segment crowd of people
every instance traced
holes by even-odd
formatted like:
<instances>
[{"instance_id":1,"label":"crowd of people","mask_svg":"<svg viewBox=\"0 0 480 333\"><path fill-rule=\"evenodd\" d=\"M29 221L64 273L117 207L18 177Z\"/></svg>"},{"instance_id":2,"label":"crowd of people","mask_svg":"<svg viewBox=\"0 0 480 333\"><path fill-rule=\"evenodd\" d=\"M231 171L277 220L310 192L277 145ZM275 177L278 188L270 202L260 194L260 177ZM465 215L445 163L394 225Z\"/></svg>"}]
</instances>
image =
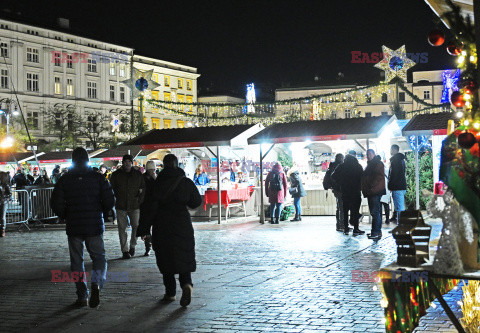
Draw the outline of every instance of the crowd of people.
<instances>
[{"instance_id":1,"label":"crowd of people","mask_svg":"<svg viewBox=\"0 0 480 333\"><path fill-rule=\"evenodd\" d=\"M391 145L391 152L390 167L387 174L386 168L379 155L375 155L375 150L367 149L367 166L364 171L356 157L356 152L352 151L345 157L341 154L336 154L335 161L331 163L324 180L324 189L332 189L337 201L337 220L336 229L347 235L353 229L353 235L361 235L366 233L358 227L361 218L360 209L363 195L367 199L370 214L372 218L372 231L367 235L369 239L378 240L382 238L382 205L386 213L386 223L397 223L400 217L400 213L405 210L404 199L407 185L406 180L405 155L399 152L399 145ZM390 195L393 199L394 207L393 217L389 218L389 209Z\"/></svg>"},{"instance_id":2,"label":"crowd of people","mask_svg":"<svg viewBox=\"0 0 480 333\"><path fill-rule=\"evenodd\" d=\"M100 292L106 279L107 266L103 236L104 230L104 218L115 208L117 216L120 247L124 260L134 256L138 236L144 240L146 249L145 255L149 255L152 247L155 253L157 265L162 275L165 288L164 302L171 302L176 300L176 287L175 274L179 274L180 285L182 289L181 306L188 306L191 301L193 286L191 275L196 269L194 232L188 208L196 208L201 205L202 199L193 181L185 177L185 173L180 167L176 156L170 153L163 158L163 170L158 173L154 161L147 161L144 174L133 165L133 158L130 154L123 157L121 166L107 178L106 170L94 170L88 166L89 158L85 148L76 148L72 154L73 165L67 173L57 180L51 198L51 209L61 218L65 220L71 261L71 271L76 272L84 272L83 247L85 246L93 262L93 270L100 273L91 282L91 294L84 280L76 282L77 299L74 305L96 307L100 304ZM131 237L129 242L127 235L128 224L131 226Z\"/></svg>"}]
</instances>

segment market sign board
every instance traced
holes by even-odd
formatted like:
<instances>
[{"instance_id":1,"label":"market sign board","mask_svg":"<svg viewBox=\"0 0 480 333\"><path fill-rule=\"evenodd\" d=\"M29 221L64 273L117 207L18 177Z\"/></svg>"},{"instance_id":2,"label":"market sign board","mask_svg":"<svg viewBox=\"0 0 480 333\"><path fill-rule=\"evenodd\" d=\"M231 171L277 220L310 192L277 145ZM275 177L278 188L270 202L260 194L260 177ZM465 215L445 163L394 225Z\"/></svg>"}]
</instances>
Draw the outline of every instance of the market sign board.
<instances>
[{"instance_id":1,"label":"market sign board","mask_svg":"<svg viewBox=\"0 0 480 333\"><path fill-rule=\"evenodd\" d=\"M180 148L197 147L201 147L205 146L204 142L186 142L182 143L175 143L155 144L149 144L141 145L141 148L145 150L165 149L166 148Z\"/></svg>"},{"instance_id":2,"label":"market sign board","mask_svg":"<svg viewBox=\"0 0 480 333\"><path fill-rule=\"evenodd\" d=\"M45 164L54 163L64 163L71 162L71 159L59 159L55 160L39 160L39 163Z\"/></svg>"}]
</instances>

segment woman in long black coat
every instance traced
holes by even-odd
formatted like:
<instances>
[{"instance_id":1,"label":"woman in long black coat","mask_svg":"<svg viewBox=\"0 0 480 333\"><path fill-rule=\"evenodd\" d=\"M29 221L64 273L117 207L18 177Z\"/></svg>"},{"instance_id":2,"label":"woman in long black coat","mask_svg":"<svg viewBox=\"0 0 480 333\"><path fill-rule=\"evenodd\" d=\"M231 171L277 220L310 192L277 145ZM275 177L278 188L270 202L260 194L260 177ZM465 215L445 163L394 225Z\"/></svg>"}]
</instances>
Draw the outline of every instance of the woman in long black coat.
<instances>
[{"instance_id":1,"label":"woman in long black coat","mask_svg":"<svg viewBox=\"0 0 480 333\"><path fill-rule=\"evenodd\" d=\"M191 275L196 269L194 231L187 207L194 209L201 205L202 199L193 181L185 177L184 171L178 167L178 160L176 156L168 153L163 160L164 168L159 174L156 180L154 193L156 200L156 213L152 223L152 245L155 252L158 267L163 276L163 280L165 287L165 293L163 301L175 301L176 287L175 274L179 274L179 281L183 292L180 302L181 306L186 306L190 304L193 287Z\"/></svg>"},{"instance_id":2,"label":"woman in long black coat","mask_svg":"<svg viewBox=\"0 0 480 333\"><path fill-rule=\"evenodd\" d=\"M291 170L290 176L290 180L291 186L289 190L291 195L294 200L295 213L295 217L290 221L301 221L301 204L300 202L302 197L306 196L306 192L302 183L300 176L299 171L295 170Z\"/></svg>"}]
</instances>

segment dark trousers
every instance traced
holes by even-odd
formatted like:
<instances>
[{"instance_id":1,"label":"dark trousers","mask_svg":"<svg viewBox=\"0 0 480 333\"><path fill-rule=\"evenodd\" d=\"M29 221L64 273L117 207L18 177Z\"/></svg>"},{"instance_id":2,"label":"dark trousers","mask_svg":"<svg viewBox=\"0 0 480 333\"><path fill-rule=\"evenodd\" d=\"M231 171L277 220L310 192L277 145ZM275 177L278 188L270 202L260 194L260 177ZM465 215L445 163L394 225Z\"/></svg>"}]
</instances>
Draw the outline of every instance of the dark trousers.
<instances>
[{"instance_id":1,"label":"dark trousers","mask_svg":"<svg viewBox=\"0 0 480 333\"><path fill-rule=\"evenodd\" d=\"M165 288L165 294L168 296L175 296L176 294L176 287L175 274L171 273L164 273L163 276L163 281ZM193 285L190 272L186 272L188 273L181 273L179 274L179 278L180 286L183 288L184 285L189 284L193 286Z\"/></svg>"},{"instance_id":2,"label":"dark trousers","mask_svg":"<svg viewBox=\"0 0 480 333\"><path fill-rule=\"evenodd\" d=\"M272 221L278 221L280 216L282 203L270 203L270 216Z\"/></svg>"},{"instance_id":3,"label":"dark trousers","mask_svg":"<svg viewBox=\"0 0 480 333\"><path fill-rule=\"evenodd\" d=\"M348 230L349 226L349 212L350 214L350 222L354 227L354 229L358 229L359 220L360 214L359 212L361 204L361 198L360 194L357 196L346 196L342 195L343 207L343 220L344 230Z\"/></svg>"},{"instance_id":4,"label":"dark trousers","mask_svg":"<svg viewBox=\"0 0 480 333\"><path fill-rule=\"evenodd\" d=\"M386 220L388 222L390 218L390 207L388 203L381 202L383 203L380 204L382 204L384 212L385 212Z\"/></svg>"},{"instance_id":5,"label":"dark trousers","mask_svg":"<svg viewBox=\"0 0 480 333\"><path fill-rule=\"evenodd\" d=\"M374 195L376 196L372 196L368 197L368 203L370 214L372 217L372 234L375 235L381 234L382 221L381 206L381 199L382 195Z\"/></svg>"}]
</instances>

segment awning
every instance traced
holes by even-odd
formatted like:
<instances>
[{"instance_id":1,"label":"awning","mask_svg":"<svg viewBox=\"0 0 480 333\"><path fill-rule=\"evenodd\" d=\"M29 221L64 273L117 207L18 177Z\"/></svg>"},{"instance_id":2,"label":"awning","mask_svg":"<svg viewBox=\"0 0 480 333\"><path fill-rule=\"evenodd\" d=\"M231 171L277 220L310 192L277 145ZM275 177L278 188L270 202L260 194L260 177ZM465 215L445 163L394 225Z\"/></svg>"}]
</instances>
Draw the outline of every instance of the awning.
<instances>
[{"instance_id":1,"label":"awning","mask_svg":"<svg viewBox=\"0 0 480 333\"><path fill-rule=\"evenodd\" d=\"M74 151L52 151L54 152L38 153L37 156L39 163L44 164L52 164L71 163L72 159L72 152ZM98 151L90 153L89 154L90 158L96 155L101 152L102 152L102 150L98 150Z\"/></svg>"},{"instance_id":2,"label":"awning","mask_svg":"<svg viewBox=\"0 0 480 333\"><path fill-rule=\"evenodd\" d=\"M431 7L432 11L439 17L442 17L446 12L450 10L450 8L444 0L425 0L427 4ZM467 14L474 23L473 3L473 0L453 0L453 3L461 8L463 15ZM450 30L450 28L446 21L442 19L442 21Z\"/></svg>"},{"instance_id":3,"label":"awning","mask_svg":"<svg viewBox=\"0 0 480 333\"><path fill-rule=\"evenodd\" d=\"M124 155L131 154L134 158L141 157L146 157L150 154L156 151L158 149L143 149L139 146L128 146L120 145L120 146L104 151L97 155L93 158L91 158L91 161L121 161Z\"/></svg>"},{"instance_id":4,"label":"awning","mask_svg":"<svg viewBox=\"0 0 480 333\"><path fill-rule=\"evenodd\" d=\"M388 125L396 121L396 116L381 116L379 117L356 118L325 120L309 121L302 121L286 123L280 123L274 124L248 139L248 144L301 142L309 140L314 141L350 140L377 138Z\"/></svg>"},{"instance_id":5,"label":"awning","mask_svg":"<svg viewBox=\"0 0 480 333\"><path fill-rule=\"evenodd\" d=\"M455 119L455 114L450 112L441 112L443 113L423 114L414 116L403 129L402 132L403 136L409 136L413 135L417 136L422 135L447 135L448 121Z\"/></svg>"},{"instance_id":6,"label":"awning","mask_svg":"<svg viewBox=\"0 0 480 333\"><path fill-rule=\"evenodd\" d=\"M34 159L34 154L31 152L19 152L15 153L0 153L0 165L12 164L21 163L25 162L29 160ZM43 154L44 153L38 153L37 156L39 156Z\"/></svg>"},{"instance_id":7,"label":"awning","mask_svg":"<svg viewBox=\"0 0 480 333\"><path fill-rule=\"evenodd\" d=\"M178 148L213 146L232 146L244 144L248 144L247 140L250 136L256 134L264 128L261 124L254 124L250 125L239 125L225 126L203 127L181 128L152 130L144 134L125 142L122 146L136 146L142 149L155 149Z\"/></svg>"}]
</instances>

